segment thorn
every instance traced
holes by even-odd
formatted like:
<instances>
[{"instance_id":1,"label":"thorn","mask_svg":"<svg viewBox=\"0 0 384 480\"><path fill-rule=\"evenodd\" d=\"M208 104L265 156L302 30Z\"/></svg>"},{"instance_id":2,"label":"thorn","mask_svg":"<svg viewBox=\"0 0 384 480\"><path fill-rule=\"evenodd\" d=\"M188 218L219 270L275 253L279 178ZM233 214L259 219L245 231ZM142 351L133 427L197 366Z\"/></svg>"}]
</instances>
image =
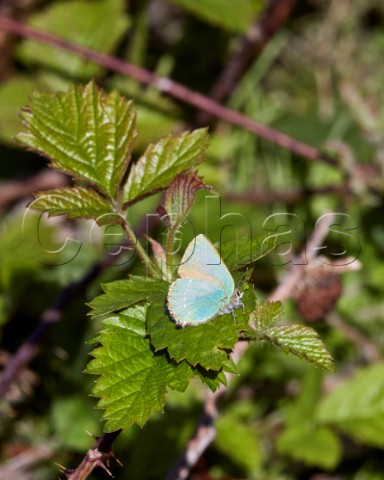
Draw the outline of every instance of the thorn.
<instances>
[{"instance_id":1,"label":"thorn","mask_svg":"<svg viewBox=\"0 0 384 480\"><path fill-rule=\"evenodd\" d=\"M67 479L75 472L75 470L67 468L57 463L54 464L59 468L59 469L61 473L65 475ZM59 478L58 480L60 480Z\"/></svg>"},{"instance_id":2,"label":"thorn","mask_svg":"<svg viewBox=\"0 0 384 480\"><path fill-rule=\"evenodd\" d=\"M122 463L111 450L107 455L107 460L109 460L108 457L114 458L113 459L119 466L123 467L123 464Z\"/></svg>"},{"instance_id":3,"label":"thorn","mask_svg":"<svg viewBox=\"0 0 384 480\"><path fill-rule=\"evenodd\" d=\"M85 433L86 433L93 438L96 442L96 443L99 442L102 437L96 435L86 430L85 429Z\"/></svg>"},{"instance_id":4,"label":"thorn","mask_svg":"<svg viewBox=\"0 0 384 480\"><path fill-rule=\"evenodd\" d=\"M114 477L110 471L107 467L103 462L104 461L100 460L96 462L95 465L101 468L109 474L111 478L115 478Z\"/></svg>"}]
</instances>

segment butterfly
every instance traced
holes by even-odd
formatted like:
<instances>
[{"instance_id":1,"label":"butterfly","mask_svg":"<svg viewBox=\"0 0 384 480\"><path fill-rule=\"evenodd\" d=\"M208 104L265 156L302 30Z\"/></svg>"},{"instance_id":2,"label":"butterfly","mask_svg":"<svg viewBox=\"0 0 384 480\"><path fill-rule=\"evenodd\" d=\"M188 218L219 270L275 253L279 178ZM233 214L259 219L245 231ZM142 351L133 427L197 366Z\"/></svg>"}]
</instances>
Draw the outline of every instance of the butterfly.
<instances>
[{"instance_id":1,"label":"butterfly","mask_svg":"<svg viewBox=\"0 0 384 480\"><path fill-rule=\"evenodd\" d=\"M228 269L221 259L219 254L213 245L205 236L201 234L191 241L185 251L178 272L180 277L170 285L167 300L167 305L170 315L177 325L183 327L189 325L198 325L208 322L219 315L231 313L234 318L234 310L240 308L245 309L241 300L243 293L235 288L233 279Z\"/></svg>"}]
</instances>

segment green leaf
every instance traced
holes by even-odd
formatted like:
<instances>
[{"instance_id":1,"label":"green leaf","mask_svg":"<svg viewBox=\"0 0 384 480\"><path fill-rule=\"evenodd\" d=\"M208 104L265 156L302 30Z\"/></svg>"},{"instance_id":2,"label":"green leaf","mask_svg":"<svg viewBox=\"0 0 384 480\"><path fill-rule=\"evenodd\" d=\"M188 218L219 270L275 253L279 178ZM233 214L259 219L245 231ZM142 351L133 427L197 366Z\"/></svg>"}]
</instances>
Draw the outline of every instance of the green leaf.
<instances>
[{"instance_id":1,"label":"green leaf","mask_svg":"<svg viewBox=\"0 0 384 480\"><path fill-rule=\"evenodd\" d=\"M92 218L96 219L109 213L113 213L113 209L107 200L91 188L75 187L70 188L63 188L41 192L36 194L36 199L30 206L37 210L48 212L49 216L55 216L65 214L70 218Z\"/></svg>"},{"instance_id":2,"label":"green leaf","mask_svg":"<svg viewBox=\"0 0 384 480\"><path fill-rule=\"evenodd\" d=\"M217 433L215 441L215 445L221 452L225 454L234 462L245 470L251 478L261 466L262 454L261 447L254 430L251 426L244 425L237 417L232 414L228 414L219 417L215 422Z\"/></svg>"},{"instance_id":3,"label":"green leaf","mask_svg":"<svg viewBox=\"0 0 384 480\"><path fill-rule=\"evenodd\" d=\"M234 311L236 322L230 314L219 316L204 324L196 326L177 327L166 310L166 296L169 288L164 289L163 295L155 298L148 309L147 316L147 332L156 351L167 348L169 355L178 362L185 359L194 366L200 365L205 369L230 371L233 366L232 362L228 363L229 359L229 354L238 339L239 332L247 329L249 318L247 313L243 314L241 309ZM254 291L246 288L243 298L245 312L249 311L254 308L255 298Z\"/></svg>"},{"instance_id":4,"label":"green leaf","mask_svg":"<svg viewBox=\"0 0 384 480\"><path fill-rule=\"evenodd\" d=\"M240 32L244 32L249 25L252 19L260 10L264 4L264 1L244 0L199 0L198 2L194 0L170 0L174 3L190 11L198 17L227 29Z\"/></svg>"},{"instance_id":5,"label":"green leaf","mask_svg":"<svg viewBox=\"0 0 384 480\"><path fill-rule=\"evenodd\" d=\"M192 132L184 132L178 136L172 134L161 140L158 143L149 145L143 155L132 167L126 184L124 188L124 202L133 203L140 199L167 187L176 175L197 165L203 160L203 154L207 147L207 139L208 141L207 129L200 129Z\"/></svg>"},{"instance_id":6,"label":"green leaf","mask_svg":"<svg viewBox=\"0 0 384 480\"><path fill-rule=\"evenodd\" d=\"M151 341L156 351L167 348L169 355L178 362L185 359L191 364L195 366L199 364L206 369L219 370L228 359L228 350L232 349L237 340L237 325L235 324L231 315L222 315L205 324L197 326L188 326L184 328L178 328L165 311L165 297L160 301L158 300L152 303L148 309L147 322L147 331L151 338Z\"/></svg>"},{"instance_id":7,"label":"green leaf","mask_svg":"<svg viewBox=\"0 0 384 480\"><path fill-rule=\"evenodd\" d=\"M106 420L105 431L109 432L130 427L134 423L143 426L152 412L162 411L165 403L164 397L168 387L181 391L185 390L193 373L186 361L175 365L164 353L153 354L149 340L145 336L145 320L147 305L133 307L105 321L105 329L101 332L99 340L102 346L95 349L92 353L93 358L86 369L87 373L100 375L91 393L100 398L97 407L104 410L104 419Z\"/></svg>"},{"instance_id":8,"label":"green leaf","mask_svg":"<svg viewBox=\"0 0 384 480\"><path fill-rule=\"evenodd\" d=\"M35 92L31 100L31 105L23 111L22 117L28 133L19 134L16 138L28 147L51 159L50 165L69 174L82 179L94 185L101 191L114 199L117 194L121 180L126 170L130 157L133 141L136 135L135 124L135 113L131 104L115 92L105 95L91 82L86 86L71 86L67 92L54 94Z\"/></svg>"},{"instance_id":9,"label":"green leaf","mask_svg":"<svg viewBox=\"0 0 384 480\"><path fill-rule=\"evenodd\" d=\"M255 327L256 331L262 331L266 328L272 325L281 318L284 311L283 306L281 302L264 302L256 306L255 310L251 314L251 319Z\"/></svg>"},{"instance_id":10,"label":"green leaf","mask_svg":"<svg viewBox=\"0 0 384 480\"><path fill-rule=\"evenodd\" d=\"M333 391L320 403L316 418L320 423L331 425L341 430L358 441L374 446L384 448L384 363L379 363L362 369L355 374L354 377L346 381Z\"/></svg>"},{"instance_id":11,"label":"green leaf","mask_svg":"<svg viewBox=\"0 0 384 480\"><path fill-rule=\"evenodd\" d=\"M93 299L88 305L93 309L89 314L93 317L105 316L113 312L116 312L141 301L152 299L155 295L163 294L166 289L168 289L168 284L155 279L144 277L132 276L127 280L119 280L101 285L105 293Z\"/></svg>"},{"instance_id":12,"label":"green leaf","mask_svg":"<svg viewBox=\"0 0 384 480\"><path fill-rule=\"evenodd\" d=\"M111 53L117 45L128 27L129 21L125 13L125 5L124 0L100 0L93 2L82 0L55 2L40 13L31 16L29 20L30 25L40 30L50 32L77 45L83 46L99 52ZM77 77L88 79L102 72L102 67L75 54L51 45L31 40L24 40L18 50L18 55L21 60L29 64L37 64L54 71L61 72L66 77Z\"/></svg>"},{"instance_id":13,"label":"green leaf","mask_svg":"<svg viewBox=\"0 0 384 480\"><path fill-rule=\"evenodd\" d=\"M315 365L330 371L334 371L334 365L333 360L316 332L312 328L301 325L279 325L281 326L270 327L258 332L257 335L260 339L271 343L280 348L286 353L291 353Z\"/></svg>"},{"instance_id":14,"label":"green leaf","mask_svg":"<svg viewBox=\"0 0 384 480\"><path fill-rule=\"evenodd\" d=\"M222 369L217 371L213 370L207 370L199 365L194 369L195 374L197 374L201 381L203 383L208 386L208 387L213 393L219 388L221 384L226 385L227 383L226 377L224 372Z\"/></svg>"},{"instance_id":15,"label":"green leaf","mask_svg":"<svg viewBox=\"0 0 384 480\"><path fill-rule=\"evenodd\" d=\"M246 237L242 237L238 239L230 241L223 245L220 254L228 268L231 271L237 270L257 261L258 260L273 251L276 245L276 238L265 235L254 238L251 240Z\"/></svg>"},{"instance_id":16,"label":"green leaf","mask_svg":"<svg viewBox=\"0 0 384 480\"><path fill-rule=\"evenodd\" d=\"M342 451L340 443L336 435L328 429L323 427L317 428L309 428L305 425L296 425L293 427L289 428L282 433L278 439L277 444L277 449L279 453L287 455L295 460L302 462L308 465L330 470L336 467L341 459Z\"/></svg>"}]
</instances>

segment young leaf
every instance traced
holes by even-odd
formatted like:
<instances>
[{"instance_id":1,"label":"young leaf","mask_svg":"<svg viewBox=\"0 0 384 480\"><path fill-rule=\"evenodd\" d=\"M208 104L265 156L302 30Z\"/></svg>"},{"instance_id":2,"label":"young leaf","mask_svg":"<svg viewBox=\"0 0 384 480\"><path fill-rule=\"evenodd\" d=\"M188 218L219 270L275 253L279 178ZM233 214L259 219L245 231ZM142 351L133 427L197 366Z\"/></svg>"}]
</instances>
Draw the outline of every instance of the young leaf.
<instances>
[{"instance_id":1,"label":"young leaf","mask_svg":"<svg viewBox=\"0 0 384 480\"><path fill-rule=\"evenodd\" d=\"M187 173L176 176L169 186L165 194L164 202L159 206L158 211L161 216L163 221L171 230L176 231L189 214L196 192L203 189L212 190L212 188L204 183L201 178L192 172Z\"/></svg>"},{"instance_id":2,"label":"young leaf","mask_svg":"<svg viewBox=\"0 0 384 480\"><path fill-rule=\"evenodd\" d=\"M63 188L41 192L36 194L36 200L32 202L31 206L35 209L45 212L48 212L49 216L55 216L65 214L71 219L80 217L87 218L92 218L96 219L109 213L113 213L113 209L107 200L91 188L75 187Z\"/></svg>"},{"instance_id":3,"label":"young leaf","mask_svg":"<svg viewBox=\"0 0 384 480\"><path fill-rule=\"evenodd\" d=\"M28 132L17 135L17 139L27 147L49 158L51 166L83 180L97 187L101 191L115 200L120 183L128 164L136 132L135 127L135 113L131 104L115 92L105 95L91 82L86 86L71 86L66 93L34 93L31 100L31 105L23 111L22 117Z\"/></svg>"},{"instance_id":4,"label":"young leaf","mask_svg":"<svg viewBox=\"0 0 384 480\"><path fill-rule=\"evenodd\" d=\"M272 325L279 320L283 313L283 307L281 302L264 302L256 306L255 310L251 314L251 319L255 327L256 331L262 331L266 328Z\"/></svg>"},{"instance_id":5,"label":"young leaf","mask_svg":"<svg viewBox=\"0 0 384 480\"><path fill-rule=\"evenodd\" d=\"M106 421L105 431L109 432L130 427L134 423L143 426L152 412L163 410L167 387L181 391L185 390L193 373L186 361L178 364L173 364L165 354L154 354L151 348L149 340L145 337L145 319L147 306L141 306L137 305L105 321L105 329L101 333L99 338L101 345L92 352L93 358L86 369L87 373L100 375L91 393L100 398L97 407L105 410L104 417Z\"/></svg>"},{"instance_id":6,"label":"young leaf","mask_svg":"<svg viewBox=\"0 0 384 480\"><path fill-rule=\"evenodd\" d=\"M124 202L129 204L138 201L139 199L152 194L167 187L175 176L199 164L203 159L203 154L207 147L207 139L208 141L207 129L201 129L191 132L184 132L179 135L170 135L156 143L149 145L143 155L132 167L126 184L124 188Z\"/></svg>"},{"instance_id":7,"label":"young leaf","mask_svg":"<svg viewBox=\"0 0 384 480\"><path fill-rule=\"evenodd\" d=\"M175 361L179 362L185 359L194 366L199 364L206 369L220 370L228 359L228 350L232 349L237 340L237 325L233 320L232 315L222 315L205 324L197 326L188 326L184 328L178 328L168 315L165 308L166 301L165 296L160 301L160 297L151 303L147 312L147 332L150 336L152 344L156 351L167 348L169 354Z\"/></svg>"},{"instance_id":8,"label":"young leaf","mask_svg":"<svg viewBox=\"0 0 384 480\"><path fill-rule=\"evenodd\" d=\"M301 325L282 325L267 328L256 333L260 339L273 344L287 353L291 353L315 365L330 371L334 371L334 365L333 360L316 332L312 328Z\"/></svg>"},{"instance_id":9,"label":"young leaf","mask_svg":"<svg viewBox=\"0 0 384 480\"><path fill-rule=\"evenodd\" d=\"M316 418L320 423L331 425L336 427L358 441L380 448L384 448L384 363L379 363L374 365L364 368L357 372L354 377L346 381L333 391L320 403Z\"/></svg>"},{"instance_id":10,"label":"young leaf","mask_svg":"<svg viewBox=\"0 0 384 480\"><path fill-rule=\"evenodd\" d=\"M96 317L104 316L117 311L144 300L152 299L155 295L163 294L168 288L168 284L155 279L144 277L132 276L127 280L119 280L101 285L105 293L93 299L88 305L93 309L90 313L91 316Z\"/></svg>"},{"instance_id":11,"label":"young leaf","mask_svg":"<svg viewBox=\"0 0 384 480\"><path fill-rule=\"evenodd\" d=\"M255 262L273 251L276 245L276 238L263 235L255 238L251 240L245 236L235 240L228 242L222 246L220 253L221 257L227 266L231 271L237 270Z\"/></svg>"}]
</instances>

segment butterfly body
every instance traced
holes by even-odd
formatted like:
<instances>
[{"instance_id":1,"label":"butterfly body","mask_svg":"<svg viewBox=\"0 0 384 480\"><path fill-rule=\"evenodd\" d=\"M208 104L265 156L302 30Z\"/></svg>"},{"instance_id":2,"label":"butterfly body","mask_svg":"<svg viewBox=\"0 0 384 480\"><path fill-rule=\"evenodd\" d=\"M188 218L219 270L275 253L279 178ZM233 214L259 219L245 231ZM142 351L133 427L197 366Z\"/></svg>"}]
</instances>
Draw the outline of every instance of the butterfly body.
<instances>
[{"instance_id":1,"label":"butterfly body","mask_svg":"<svg viewBox=\"0 0 384 480\"><path fill-rule=\"evenodd\" d=\"M244 308L241 301L242 293L235 289L233 278L214 247L204 235L199 235L189 244L184 254L178 271L180 278L171 284L168 294L168 311L178 326L195 325L205 323L219 315L231 313L238 308Z\"/></svg>"}]
</instances>

